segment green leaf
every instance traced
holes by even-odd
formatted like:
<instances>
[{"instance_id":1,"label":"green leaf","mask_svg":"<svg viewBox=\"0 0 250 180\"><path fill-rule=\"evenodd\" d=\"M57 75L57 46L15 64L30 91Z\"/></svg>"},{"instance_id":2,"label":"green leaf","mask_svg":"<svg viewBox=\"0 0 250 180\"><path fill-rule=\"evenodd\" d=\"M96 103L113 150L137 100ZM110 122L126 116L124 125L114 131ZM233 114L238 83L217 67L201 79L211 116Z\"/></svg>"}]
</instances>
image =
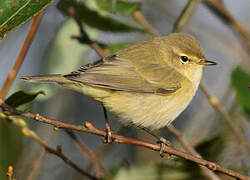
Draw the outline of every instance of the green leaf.
<instances>
[{"instance_id":1,"label":"green leaf","mask_svg":"<svg viewBox=\"0 0 250 180\"><path fill-rule=\"evenodd\" d=\"M5 103L11 106L16 108L17 107L21 105L25 104L32 101L40 94L46 95L45 94L43 91L40 91L36 93L28 93L21 91L17 91L19 92L16 92L6 99Z\"/></svg>"},{"instance_id":2,"label":"green leaf","mask_svg":"<svg viewBox=\"0 0 250 180\"><path fill-rule=\"evenodd\" d=\"M95 0L96 3L98 7L102 10L112 13L121 13L123 15L128 16L132 15L133 12L141 8L139 7L141 6L139 2L127 2L120 0Z\"/></svg>"},{"instance_id":3,"label":"green leaf","mask_svg":"<svg viewBox=\"0 0 250 180\"><path fill-rule=\"evenodd\" d=\"M13 30L20 25L23 24L31 18L40 12L52 2L52 0L0 0L0 39L1 39L8 33Z\"/></svg>"},{"instance_id":4,"label":"green leaf","mask_svg":"<svg viewBox=\"0 0 250 180\"><path fill-rule=\"evenodd\" d=\"M107 16L102 15L95 11L88 8L85 4L81 2L77 2L73 0L61 0L58 4L57 6L59 10L63 12L64 14L69 15L68 10L71 7L73 7L75 11L76 17L86 24L92 27L94 27L98 29L103 31L120 32L125 32L138 30L136 31L142 31L142 29L125 24Z\"/></svg>"},{"instance_id":5,"label":"green leaf","mask_svg":"<svg viewBox=\"0 0 250 180\"><path fill-rule=\"evenodd\" d=\"M238 102L239 102L247 114L250 114L250 90L248 87L248 86L250 82L250 74L246 72L242 69L239 67L238 67L232 72L231 77L231 79L233 87L235 88Z\"/></svg>"}]
</instances>

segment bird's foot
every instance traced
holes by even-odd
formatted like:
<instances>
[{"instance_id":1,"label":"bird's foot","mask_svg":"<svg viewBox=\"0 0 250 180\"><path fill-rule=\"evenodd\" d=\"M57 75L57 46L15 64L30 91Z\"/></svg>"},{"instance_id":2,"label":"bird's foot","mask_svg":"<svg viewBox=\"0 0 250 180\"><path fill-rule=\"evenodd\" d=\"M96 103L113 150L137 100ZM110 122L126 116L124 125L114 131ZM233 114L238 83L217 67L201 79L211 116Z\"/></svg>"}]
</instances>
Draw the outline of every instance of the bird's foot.
<instances>
[{"instance_id":1,"label":"bird's foot","mask_svg":"<svg viewBox=\"0 0 250 180\"><path fill-rule=\"evenodd\" d=\"M169 147L171 146L169 142L164 138L163 137L159 137L159 141L156 142L160 144L160 156L163 157L164 157L164 150L166 146L170 146Z\"/></svg>"},{"instance_id":2,"label":"bird's foot","mask_svg":"<svg viewBox=\"0 0 250 180\"><path fill-rule=\"evenodd\" d=\"M105 123L106 134L104 139L104 143L108 143L108 144L112 142L112 132L110 127L108 123Z\"/></svg>"}]
</instances>

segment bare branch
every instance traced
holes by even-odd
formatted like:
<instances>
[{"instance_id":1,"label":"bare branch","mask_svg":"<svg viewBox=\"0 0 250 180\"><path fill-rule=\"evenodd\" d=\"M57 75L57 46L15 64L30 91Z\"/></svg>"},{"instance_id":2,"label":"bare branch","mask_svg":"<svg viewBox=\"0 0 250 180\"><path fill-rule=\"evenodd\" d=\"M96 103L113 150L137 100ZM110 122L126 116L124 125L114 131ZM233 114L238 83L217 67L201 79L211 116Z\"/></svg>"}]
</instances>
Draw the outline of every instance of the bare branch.
<instances>
[{"instance_id":1,"label":"bare branch","mask_svg":"<svg viewBox=\"0 0 250 180\"><path fill-rule=\"evenodd\" d=\"M74 163L67 157L62 153L62 150L60 146L57 147L57 149L54 149L49 146L46 142L41 139L40 138L36 133L28 128L24 120L19 118L19 119L14 118L13 116L9 116L9 111L8 111L4 113L6 114L0 113L0 119L4 119L9 120L21 128L22 133L26 136L30 137L31 138L41 145L48 153L53 154L60 158L67 164L76 170L83 175L89 178L90 179L95 180L99 179L99 178L93 175L91 175L87 172L86 172L77 165ZM2 102L1 98L0 100L0 104ZM9 105L4 104L7 106ZM10 106L9 107L10 109Z\"/></svg>"},{"instance_id":2,"label":"bare branch","mask_svg":"<svg viewBox=\"0 0 250 180\"><path fill-rule=\"evenodd\" d=\"M189 19L191 15L196 8L198 4L201 0L189 0L187 4L180 14L176 21L174 25L172 33L173 32L180 32L180 31L187 22Z\"/></svg>"},{"instance_id":3,"label":"bare branch","mask_svg":"<svg viewBox=\"0 0 250 180\"><path fill-rule=\"evenodd\" d=\"M200 84L200 89L203 91L207 98L209 102L216 111L224 118L234 134L245 146L250 152L250 144L245 137L241 132L240 130L236 125L232 119L225 111L217 99L217 98L212 95L208 90L203 83L202 81Z\"/></svg>"},{"instance_id":4,"label":"bare branch","mask_svg":"<svg viewBox=\"0 0 250 180\"><path fill-rule=\"evenodd\" d=\"M143 15L140 10L135 10L137 11L134 11L133 15L135 20L138 22L144 27L145 31L153 36L158 36L158 34L154 28L149 24Z\"/></svg>"},{"instance_id":5,"label":"bare branch","mask_svg":"<svg viewBox=\"0 0 250 180\"><path fill-rule=\"evenodd\" d=\"M248 52L250 51L250 32L237 21L232 15L225 5L223 1L224 0L203 0L204 3L212 12L224 21L227 25L231 26L234 31L236 31L243 41L247 48Z\"/></svg>"},{"instance_id":6,"label":"bare branch","mask_svg":"<svg viewBox=\"0 0 250 180\"><path fill-rule=\"evenodd\" d=\"M77 125L68 124L57 120L46 118L38 114L35 114L28 112L18 110L11 107L6 104L0 99L0 106L3 110L5 114L12 115L17 115L33 119L37 121L52 125L57 128L60 128L85 132L96 135L104 137L106 136L106 132L95 127L89 122L85 122L85 127ZM167 145L162 152L180 157L184 159L192 161L198 164L206 167L216 172L220 172L229 176L243 180L250 179L250 178L234 171L224 168L213 162L208 161L200 158L175 149ZM123 144L132 144L137 146L141 146L155 151L160 151L161 147L159 144L155 144L145 141L127 137L119 135L112 133L111 137L112 137L114 143ZM40 144L49 152L58 156L64 160L68 164L76 169L82 173L84 172L80 169L74 164L70 161L58 150L51 149L46 143L39 139L37 135L33 132L28 131L32 138L36 140ZM85 174L86 172L83 173L89 177L96 178L88 174ZM12 116L6 116L12 118Z\"/></svg>"},{"instance_id":7,"label":"bare branch","mask_svg":"<svg viewBox=\"0 0 250 180\"><path fill-rule=\"evenodd\" d=\"M80 40L85 43L90 45L92 49L94 49L99 56L104 57L105 55L105 54L102 50L98 45L98 44L90 39L85 30L83 27L83 25L80 19L75 15L75 11L74 7L69 7L68 9L69 15L75 19L76 23L77 23L80 30L81 35Z\"/></svg>"},{"instance_id":8,"label":"bare branch","mask_svg":"<svg viewBox=\"0 0 250 180\"><path fill-rule=\"evenodd\" d=\"M99 171L102 172L105 177L110 180L112 179L112 177L109 172L105 170L105 169L100 161L96 156L84 143L79 140L73 132L66 129L65 128L65 132L72 138L79 148L83 154L86 154L92 162L94 164L98 167Z\"/></svg>"}]
</instances>

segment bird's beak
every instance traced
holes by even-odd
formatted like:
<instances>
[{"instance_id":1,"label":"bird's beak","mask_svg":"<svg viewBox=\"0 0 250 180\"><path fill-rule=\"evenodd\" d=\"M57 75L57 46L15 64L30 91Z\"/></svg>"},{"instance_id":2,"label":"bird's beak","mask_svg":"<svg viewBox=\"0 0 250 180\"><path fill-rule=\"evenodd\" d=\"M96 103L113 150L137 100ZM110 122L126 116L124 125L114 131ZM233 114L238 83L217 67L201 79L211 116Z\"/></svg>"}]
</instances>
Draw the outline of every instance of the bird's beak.
<instances>
[{"instance_id":1,"label":"bird's beak","mask_svg":"<svg viewBox=\"0 0 250 180\"><path fill-rule=\"evenodd\" d=\"M200 65L207 66L216 65L216 62L205 60L201 60L196 63Z\"/></svg>"}]
</instances>

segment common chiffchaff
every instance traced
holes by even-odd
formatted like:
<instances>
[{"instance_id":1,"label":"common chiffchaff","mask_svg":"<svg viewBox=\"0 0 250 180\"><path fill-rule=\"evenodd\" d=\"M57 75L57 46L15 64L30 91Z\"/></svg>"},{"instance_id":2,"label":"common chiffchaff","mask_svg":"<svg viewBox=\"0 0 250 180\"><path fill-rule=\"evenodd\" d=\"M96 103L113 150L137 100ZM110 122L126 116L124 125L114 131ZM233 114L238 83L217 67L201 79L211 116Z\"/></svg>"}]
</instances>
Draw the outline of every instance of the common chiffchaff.
<instances>
[{"instance_id":1,"label":"common chiffchaff","mask_svg":"<svg viewBox=\"0 0 250 180\"><path fill-rule=\"evenodd\" d=\"M40 76L22 77L22 79L32 82L55 82L63 86L77 91L89 96L102 103L110 111L119 117L122 123L128 124L132 124L148 128L152 130L160 128L168 125L185 109L192 99L197 89L201 79L203 66L208 65L215 65L215 63L210 61L205 60L203 49L195 38L189 35L177 33L173 33L166 37L157 37L150 40L136 43L127 47L113 55L105 57L103 60L96 63L83 66L78 70L66 75L50 75Z\"/></svg>"}]
</instances>

